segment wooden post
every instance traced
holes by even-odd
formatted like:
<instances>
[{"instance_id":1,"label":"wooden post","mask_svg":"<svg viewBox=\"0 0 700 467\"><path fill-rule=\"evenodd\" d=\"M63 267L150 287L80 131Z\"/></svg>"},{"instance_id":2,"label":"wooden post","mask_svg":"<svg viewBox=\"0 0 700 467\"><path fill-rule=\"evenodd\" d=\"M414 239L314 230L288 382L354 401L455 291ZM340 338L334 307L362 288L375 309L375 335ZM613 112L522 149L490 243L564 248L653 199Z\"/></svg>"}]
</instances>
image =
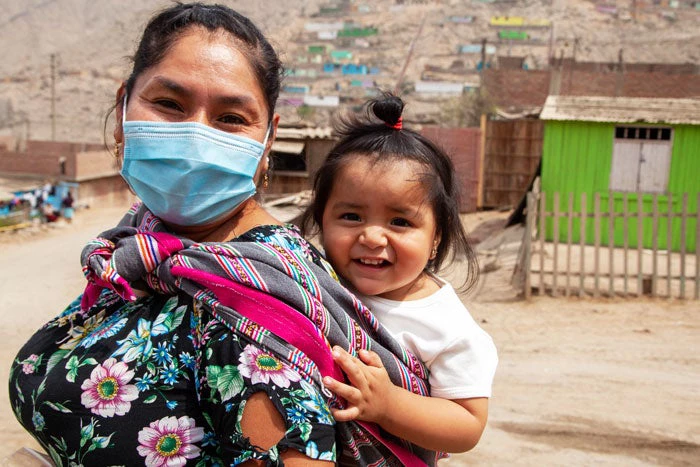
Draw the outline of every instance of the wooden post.
<instances>
[{"instance_id":1,"label":"wooden post","mask_svg":"<svg viewBox=\"0 0 700 467\"><path fill-rule=\"evenodd\" d=\"M643 233L643 206L642 193L638 191L637 196L637 296L643 296L643 275L642 268L643 270L642 255Z\"/></svg>"},{"instance_id":2,"label":"wooden post","mask_svg":"<svg viewBox=\"0 0 700 467\"><path fill-rule=\"evenodd\" d=\"M527 301L531 298L531 260L532 238L533 229L535 220L536 198L534 192L528 192L526 200L527 204L526 222L523 246L524 250L524 262L523 267L525 276L524 279L524 296Z\"/></svg>"},{"instance_id":3,"label":"wooden post","mask_svg":"<svg viewBox=\"0 0 700 467\"><path fill-rule=\"evenodd\" d=\"M600 193L595 192L594 195L594 264L594 290L593 297L599 297L599 282L600 264L599 258L601 238L601 223L600 200Z\"/></svg>"},{"instance_id":4,"label":"wooden post","mask_svg":"<svg viewBox=\"0 0 700 467\"><path fill-rule=\"evenodd\" d=\"M565 296L568 297L570 296L570 285L571 271L572 241L573 215L573 192L568 192L568 208L567 231L567 248L566 271L566 285Z\"/></svg>"},{"instance_id":5,"label":"wooden post","mask_svg":"<svg viewBox=\"0 0 700 467\"><path fill-rule=\"evenodd\" d=\"M628 193L624 193L623 200L623 234L624 264L624 296L627 297L629 292L629 247L629 213L628 206L629 198Z\"/></svg>"},{"instance_id":6,"label":"wooden post","mask_svg":"<svg viewBox=\"0 0 700 467\"><path fill-rule=\"evenodd\" d=\"M667 198L668 199L667 206L667 267L667 292L668 298L672 298L672 270L671 272L672 264L672 235L673 213L672 194L669 194Z\"/></svg>"},{"instance_id":7,"label":"wooden post","mask_svg":"<svg viewBox=\"0 0 700 467\"><path fill-rule=\"evenodd\" d=\"M685 297L685 279L686 269L685 265L686 257L686 231L687 221L688 199L688 192L683 193L682 202L681 222L680 241L680 287L679 298L684 299Z\"/></svg>"},{"instance_id":8,"label":"wooden post","mask_svg":"<svg viewBox=\"0 0 700 467\"><path fill-rule=\"evenodd\" d=\"M554 238L553 245L554 249L553 254L553 259L552 296L557 298L558 294L557 288L558 284L557 277L558 268L558 257L559 235L559 209L560 193L555 191L554 196L553 219L553 232Z\"/></svg>"},{"instance_id":9,"label":"wooden post","mask_svg":"<svg viewBox=\"0 0 700 467\"><path fill-rule=\"evenodd\" d=\"M608 265L609 277L609 296L612 297L615 295L614 284L615 273L614 266L614 225L615 221L613 192L609 192L608 203L608 241L609 255L608 259L609 263Z\"/></svg>"},{"instance_id":10,"label":"wooden post","mask_svg":"<svg viewBox=\"0 0 700 467\"><path fill-rule=\"evenodd\" d=\"M657 297L658 268L658 223L659 219L658 202L658 194L654 194L653 197L652 232L652 245L653 250L652 263L652 286L651 293L652 297Z\"/></svg>"},{"instance_id":11,"label":"wooden post","mask_svg":"<svg viewBox=\"0 0 700 467\"><path fill-rule=\"evenodd\" d=\"M585 249L586 227L587 214L586 197L587 196L584 191L581 195L581 208L580 213L581 217L580 228L580 260L579 295L581 298L584 294L585 264Z\"/></svg>"},{"instance_id":12,"label":"wooden post","mask_svg":"<svg viewBox=\"0 0 700 467\"><path fill-rule=\"evenodd\" d=\"M696 221L695 244L695 284L694 297L696 300L700 299L700 192L697 196L696 211Z\"/></svg>"},{"instance_id":13,"label":"wooden post","mask_svg":"<svg viewBox=\"0 0 700 467\"><path fill-rule=\"evenodd\" d=\"M480 128L481 132L480 143L479 166L477 188L477 208L483 207L483 197L484 183L485 169L484 165L485 159L486 139L487 123L487 118L486 114L482 114L480 118Z\"/></svg>"},{"instance_id":14,"label":"wooden post","mask_svg":"<svg viewBox=\"0 0 700 467\"><path fill-rule=\"evenodd\" d=\"M540 282L538 290L538 294L541 295L545 293L544 270L544 258L545 252L544 247L545 243L544 240L545 236L546 202L546 192L540 192L539 221L539 236L540 258Z\"/></svg>"}]
</instances>

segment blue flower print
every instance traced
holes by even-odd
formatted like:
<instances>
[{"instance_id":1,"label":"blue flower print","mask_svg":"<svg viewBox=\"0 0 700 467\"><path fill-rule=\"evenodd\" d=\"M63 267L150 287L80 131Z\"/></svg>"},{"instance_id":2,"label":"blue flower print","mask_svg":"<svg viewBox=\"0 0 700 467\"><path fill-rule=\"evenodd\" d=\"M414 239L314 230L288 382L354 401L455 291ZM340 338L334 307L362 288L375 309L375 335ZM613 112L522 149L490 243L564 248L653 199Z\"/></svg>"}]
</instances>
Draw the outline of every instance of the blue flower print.
<instances>
[{"instance_id":1,"label":"blue flower print","mask_svg":"<svg viewBox=\"0 0 700 467\"><path fill-rule=\"evenodd\" d=\"M286 410L288 419L295 423L304 423L307 419L307 414L303 411L296 407L288 407Z\"/></svg>"},{"instance_id":2,"label":"blue flower print","mask_svg":"<svg viewBox=\"0 0 700 467\"><path fill-rule=\"evenodd\" d=\"M153 347L151 340L151 335L153 331L152 327L152 323L145 319L141 318L137 324L137 329L131 331L128 336L124 339L117 341L120 346L111 356L124 355L123 362L130 362L140 358L146 359L150 357Z\"/></svg>"},{"instance_id":3,"label":"blue flower print","mask_svg":"<svg viewBox=\"0 0 700 467\"><path fill-rule=\"evenodd\" d=\"M97 341L111 337L117 334L125 326L129 319L123 317L119 314L114 314L107 319L92 332L85 337L80 343L79 346L87 348L95 344Z\"/></svg>"},{"instance_id":4,"label":"blue flower print","mask_svg":"<svg viewBox=\"0 0 700 467\"><path fill-rule=\"evenodd\" d=\"M334 419L333 419L329 408L321 396L319 392L315 391L311 385L303 380L301 380L301 385L310 398L301 402L302 407L309 412L316 415L318 422L322 424L334 425Z\"/></svg>"},{"instance_id":5,"label":"blue flower print","mask_svg":"<svg viewBox=\"0 0 700 467\"><path fill-rule=\"evenodd\" d=\"M154 353L154 358L158 365L163 365L172 361L172 358L169 352L169 344L166 342L161 342L155 350Z\"/></svg>"},{"instance_id":6,"label":"blue flower print","mask_svg":"<svg viewBox=\"0 0 700 467\"><path fill-rule=\"evenodd\" d=\"M214 446L218 445L218 440L217 442L216 436L214 432L205 432L203 437L201 446L203 447L208 446Z\"/></svg>"},{"instance_id":7,"label":"blue flower print","mask_svg":"<svg viewBox=\"0 0 700 467\"><path fill-rule=\"evenodd\" d=\"M37 431L42 431L45 425L45 421L43 416L38 412L34 412L32 419L34 426Z\"/></svg>"},{"instance_id":8,"label":"blue flower print","mask_svg":"<svg viewBox=\"0 0 700 467\"><path fill-rule=\"evenodd\" d=\"M151 388L157 381L156 377L151 374L145 374L144 376L135 379L135 385L139 391L144 391Z\"/></svg>"},{"instance_id":9,"label":"blue flower print","mask_svg":"<svg viewBox=\"0 0 700 467\"><path fill-rule=\"evenodd\" d=\"M186 352L182 352L179 357L180 363L186 367L190 369L194 369L195 363L195 359L193 356Z\"/></svg>"},{"instance_id":10,"label":"blue flower print","mask_svg":"<svg viewBox=\"0 0 700 467\"><path fill-rule=\"evenodd\" d=\"M161 374L161 378L165 384L169 385L173 385L177 382L180 371L174 363L171 363L168 367L164 367Z\"/></svg>"},{"instance_id":11,"label":"blue flower print","mask_svg":"<svg viewBox=\"0 0 700 467\"><path fill-rule=\"evenodd\" d=\"M316 442L311 441L306 444L306 455L311 458L314 459L333 461L335 460L335 454L334 450L322 452L319 452Z\"/></svg>"}]
</instances>

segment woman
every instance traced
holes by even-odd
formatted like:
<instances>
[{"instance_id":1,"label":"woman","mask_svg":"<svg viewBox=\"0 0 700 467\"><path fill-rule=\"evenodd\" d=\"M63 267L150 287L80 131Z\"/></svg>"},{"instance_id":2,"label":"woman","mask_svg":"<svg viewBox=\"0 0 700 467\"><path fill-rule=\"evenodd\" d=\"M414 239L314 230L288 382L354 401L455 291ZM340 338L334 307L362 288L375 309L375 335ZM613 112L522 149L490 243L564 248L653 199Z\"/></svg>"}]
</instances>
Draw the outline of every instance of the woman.
<instances>
[{"instance_id":1,"label":"woman","mask_svg":"<svg viewBox=\"0 0 700 467\"><path fill-rule=\"evenodd\" d=\"M261 207L254 195L258 186L267 184L268 156L280 116L273 113L280 86L281 64L269 43L248 19L221 5L178 4L156 15L146 27L135 55L132 74L117 92L115 140L124 178L141 200L116 227L103 233L82 252L83 269L89 282L84 294L34 335L19 352L10 374L10 399L18 419L44 447L57 465L291 465L366 464L385 461L386 465L419 463L412 451L432 463L435 454L388 440L373 427L356 423L334 424L328 406L343 407L343 402L322 388L321 376L338 373L330 355L330 345L339 345L355 355L363 347L377 351L394 380L426 394L424 368L380 329L369 312L328 274L332 270L292 226L283 226Z\"/></svg>"}]
</instances>

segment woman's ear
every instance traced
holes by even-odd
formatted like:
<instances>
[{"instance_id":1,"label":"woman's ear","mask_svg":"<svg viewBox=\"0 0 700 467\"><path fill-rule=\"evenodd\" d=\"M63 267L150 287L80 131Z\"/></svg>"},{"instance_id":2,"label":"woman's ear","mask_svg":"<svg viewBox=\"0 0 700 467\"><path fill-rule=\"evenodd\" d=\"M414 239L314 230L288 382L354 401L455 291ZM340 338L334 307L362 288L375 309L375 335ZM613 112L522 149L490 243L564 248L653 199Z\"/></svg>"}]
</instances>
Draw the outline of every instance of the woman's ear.
<instances>
[{"instance_id":1,"label":"woman's ear","mask_svg":"<svg viewBox=\"0 0 700 467\"><path fill-rule=\"evenodd\" d=\"M276 134L280 118L279 114L275 113L271 121L271 125L270 132L265 149L265 154L269 155L273 144L276 138Z\"/></svg>"},{"instance_id":2,"label":"woman's ear","mask_svg":"<svg viewBox=\"0 0 700 467\"><path fill-rule=\"evenodd\" d=\"M124 115L124 107L123 103L126 96L126 83L122 82L116 93L115 114L115 119L116 119L114 131L114 138L116 143L120 144L124 141L122 123Z\"/></svg>"}]
</instances>

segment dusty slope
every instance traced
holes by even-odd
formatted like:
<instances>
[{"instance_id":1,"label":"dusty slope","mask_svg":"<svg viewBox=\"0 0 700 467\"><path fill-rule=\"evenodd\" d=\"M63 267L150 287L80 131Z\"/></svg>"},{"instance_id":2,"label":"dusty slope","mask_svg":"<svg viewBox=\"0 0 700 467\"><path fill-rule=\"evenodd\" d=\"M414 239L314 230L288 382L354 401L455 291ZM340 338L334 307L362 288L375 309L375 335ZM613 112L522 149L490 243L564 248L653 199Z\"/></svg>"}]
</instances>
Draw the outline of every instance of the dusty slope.
<instances>
[{"instance_id":1,"label":"dusty slope","mask_svg":"<svg viewBox=\"0 0 700 467\"><path fill-rule=\"evenodd\" d=\"M309 21L326 22L345 20L379 27L380 33L373 48L353 48L354 61L382 67L382 74L371 77L383 88L392 89L398 79L410 45L423 18L425 25L406 71L406 84L419 80L427 65L448 68L458 60L472 75L457 75L455 79L473 83L477 78L474 71L479 54L456 55L457 46L487 39L498 47L498 55L527 56L530 67L545 67L550 52L584 61L617 61L621 47L626 62L699 63L700 33L697 28L700 12L688 9L676 10L678 20L671 22L659 17L660 7L640 9L638 21L623 21L595 10L595 2L586 0L521 0L510 3L487 4L464 0L438 1L422 5L405 5L401 11L392 11L393 0L352 3L371 5L374 11L335 18L312 17L322 2L318 0L269 0L265 2L222 0L255 20L272 40L288 67L307 66L297 61L311 42L303 40L304 24ZM56 54L56 136L58 140L102 142L102 118L112 102L119 82L123 79L139 32L152 11L169 4L168 0L28 0L0 0L0 48L3 52L0 69L0 134L12 133L24 137L28 133L33 139L48 139L51 135L51 54ZM554 25L552 49L548 30L530 30L535 41L526 46L496 42L496 30L487 25L492 15L524 16L531 19L550 19ZM363 94L359 88L350 89L350 78L333 77L309 82L314 93L334 93L337 81L347 94ZM439 106L407 95L408 112L438 112ZM468 15L477 18L471 25L448 22L447 17ZM293 108L281 109L286 123L298 119ZM632 0L611 2L628 11ZM319 124L326 124L325 113L318 110ZM637 5L652 4L638 0Z\"/></svg>"}]
</instances>

